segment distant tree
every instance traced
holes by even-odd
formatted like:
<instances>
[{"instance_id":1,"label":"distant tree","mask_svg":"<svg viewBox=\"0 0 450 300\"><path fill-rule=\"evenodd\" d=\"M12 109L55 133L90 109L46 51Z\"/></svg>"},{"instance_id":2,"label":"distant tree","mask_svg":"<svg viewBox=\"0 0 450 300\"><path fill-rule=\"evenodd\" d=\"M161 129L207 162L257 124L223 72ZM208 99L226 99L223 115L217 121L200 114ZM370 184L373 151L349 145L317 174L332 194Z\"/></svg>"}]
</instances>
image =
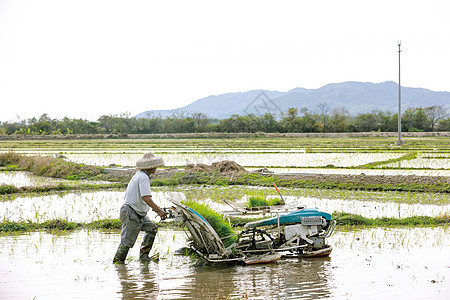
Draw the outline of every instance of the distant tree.
<instances>
[{"instance_id":1,"label":"distant tree","mask_svg":"<svg viewBox=\"0 0 450 300\"><path fill-rule=\"evenodd\" d=\"M402 117L402 131L431 131L431 122L428 116L425 112L425 109L421 107L411 108L406 109Z\"/></svg>"},{"instance_id":2,"label":"distant tree","mask_svg":"<svg viewBox=\"0 0 450 300\"><path fill-rule=\"evenodd\" d=\"M300 117L300 132L314 132L318 131L317 123L321 122L321 116L310 112L307 108L303 108L302 107L301 112L303 116Z\"/></svg>"},{"instance_id":3,"label":"distant tree","mask_svg":"<svg viewBox=\"0 0 450 300\"><path fill-rule=\"evenodd\" d=\"M350 126L352 131L361 132L384 131L396 131L397 124L397 120L393 118L392 114L390 112L386 112L374 110L373 112L359 114L352 118L351 117Z\"/></svg>"},{"instance_id":4,"label":"distant tree","mask_svg":"<svg viewBox=\"0 0 450 300\"><path fill-rule=\"evenodd\" d=\"M7 135L11 135L18 132L18 131L24 126L16 122L11 123L9 122L5 122L2 124L2 128L4 128Z\"/></svg>"},{"instance_id":5,"label":"distant tree","mask_svg":"<svg viewBox=\"0 0 450 300\"><path fill-rule=\"evenodd\" d=\"M281 122L282 128L283 128L285 132L291 132L289 133L295 132L299 132L300 128L300 119L298 116L298 109L296 108L289 108Z\"/></svg>"},{"instance_id":6,"label":"distant tree","mask_svg":"<svg viewBox=\"0 0 450 300\"><path fill-rule=\"evenodd\" d=\"M328 132L346 132L348 129L350 117L347 109L343 107L334 107L332 111L329 119L327 123L328 127Z\"/></svg>"},{"instance_id":7,"label":"distant tree","mask_svg":"<svg viewBox=\"0 0 450 300\"><path fill-rule=\"evenodd\" d=\"M447 117L448 114L443 106L434 105L434 106L429 107L425 108L425 113L428 117L430 122L431 130L432 131L434 131L436 126L440 120L442 120Z\"/></svg>"},{"instance_id":8,"label":"distant tree","mask_svg":"<svg viewBox=\"0 0 450 300\"><path fill-rule=\"evenodd\" d=\"M29 127L31 131L36 133L39 134L48 134L55 130L56 126L57 120L53 120L46 114L42 114L39 118L38 120L32 119L29 121L30 123Z\"/></svg>"},{"instance_id":9,"label":"distant tree","mask_svg":"<svg viewBox=\"0 0 450 300\"><path fill-rule=\"evenodd\" d=\"M259 120L259 130L257 131L268 132L277 132L278 130L278 125L274 115L269 113L265 113Z\"/></svg>"},{"instance_id":10,"label":"distant tree","mask_svg":"<svg viewBox=\"0 0 450 300\"><path fill-rule=\"evenodd\" d=\"M440 131L450 131L450 118L447 117L440 120L439 121L437 126L437 130Z\"/></svg>"},{"instance_id":11,"label":"distant tree","mask_svg":"<svg viewBox=\"0 0 450 300\"><path fill-rule=\"evenodd\" d=\"M328 104L326 103L319 103L317 106L319 110L320 120L322 123L323 124L327 123L328 115L330 108Z\"/></svg>"},{"instance_id":12,"label":"distant tree","mask_svg":"<svg viewBox=\"0 0 450 300\"><path fill-rule=\"evenodd\" d=\"M215 132L349 132L373 131L392 132L397 131L397 115L390 112L375 111L351 116L345 108L341 107L334 108L329 115L325 113L328 109L327 105L322 103L318 106L320 110L319 114L313 113L304 107L300 111L296 108L290 108L278 118L268 112L262 116L251 115L233 115L228 118L219 120L210 118L206 115L201 113L190 113L179 111L167 118L152 116L148 118L141 118L137 119L128 112L117 115L103 115L95 122L82 119L71 119L66 117L61 120L50 118L47 114L23 120L18 119L10 122L0 122L0 134L19 134L23 135L46 134L92 134L101 133L110 134L119 133L123 134L166 133ZM402 131L428 131L433 130L450 131L450 122L445 109L441 106L433 106L425 108L408 108L402 116Z\"/></svg>"},{"instance_id":13,"label":"distant tree","mask_svg":"<svg viewBox=\"0 0 450 300\"><path fill-rule=\"evenodd\" d=\"M370 113L366 113L360 114L355 117L351 120L351 126L353 130L353 131L360 132L368 132L380 130L381 124L376 112L372 112Z\"/></svg>"},{"instance_id":14,"label":"distant tree","mask_svg":"<svg viewBox=\"0 0 450 300\"><path fill-rule=\"evenodd\" d=\"M57 128L61 133L68 134L95 134L99 132L99 123L86 120L82 119L72 119L65 117L65 118L57 123Z\"/></svg>"},{"instance_id":15,"label":"distant tree","mask_svg":"<svg viewBox=\"0 0 450 300\"><path fill-rule=\"evenodd\" d=\"M206 114L202 113L192 113L191 116L194 121L195 131L198 132L205 132L207 129L208 124L210 123L210 119Z\"/></svg>"},{"instance_id":16,"label":"distant tree","mask_svg":"<svg viewBox=\"0 0 450 300\"><path fill-rule=\"evenodd\" d=\"M392 114L392 113L388 111L382 112L384 111L381 111L377 113L377 117L379 120L381 126L380 127L380 131L385 132L394 132L398 130L398 114Z\"/></svg>"}]
</instances>

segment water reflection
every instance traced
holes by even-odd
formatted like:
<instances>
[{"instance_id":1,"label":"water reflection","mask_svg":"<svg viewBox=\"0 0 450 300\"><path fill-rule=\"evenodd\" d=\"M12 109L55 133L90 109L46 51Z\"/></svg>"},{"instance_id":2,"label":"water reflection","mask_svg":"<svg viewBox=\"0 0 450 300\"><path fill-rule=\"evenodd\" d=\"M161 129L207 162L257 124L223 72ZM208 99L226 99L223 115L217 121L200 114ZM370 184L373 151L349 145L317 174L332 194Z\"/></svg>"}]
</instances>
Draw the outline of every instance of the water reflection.
<instances>
[{"instance_id":1,"label":"water reflection","mask_svg":"<svg viewBox=\"0 0 450 300\"><path fill-rule=\"evenodd\" d=\"M280 262L279 267L283 269L285 291L284 293L287 298L295 298L294 295L300 295L306 299L314 299L328 297L330 296L330 290L333 286L333 277L331 259L329 258L307 259L302 259L291 261L284 261Z\"/></svg>"},{"instance_id":2,"label":"water reflection","mask_svg":"<svg viewBox=\"0 0 450 300\"><path fill-rule=\"evenodd\" d=\"M149 264L152 266L146 265L142 265L139 269L123 264L113 265L117 274L121 288L117 293L122 299L157 299L159 294L159 286L157 280L159 270L157 269L157 265Z\"/></svg>"},{"instance_id":3,"label":"water reflection","mask_svg":"<svg viewBox=\"0 0 450 300\"><path fill-rule=\"evenodd\" d=\"M266 298L301 299L315 299L328 296L330 294L329 289L329 273L326 269L330 267L326 259L313 260L305 259L296 259L294 260L281 260L276 264L237 268L233 275L236 290L244 291L251 298L255 297Z\"/></svg>"},{"instance_id":4,"label":"water reflection","mask_svg":"<svg viewBox=\"0 0 450 300\"><path fill-rule=\"evenodd\" d=\"M197 299L214 299L231 298L270 299L274 298L291 299L314 299L326 297L330 295L330 286L329 281L332 277L330 259L318 259L316 260L302 259L281 261L275 264L264 265L246 266L235 265L231 266L222 266L200 265L191 270L190 275L185 274L186 278L188 279L184 285L174 289L166 290L162 289L160 296L167 296L176 292L178 298ZM173 278L164 278L172 282ZM181 273L186 272L185 268Z\"/></svg>"},{"instance_id":5,"label":"water reflection","mask_svg":"<svg viewBox=\"0 0 450 300\"><path fill-rule=\"evenodd\" d=\"M274 264L249 266L231 265L227 266L219 265L205 265L203 261L188 257L173 260L173 256L166 261L152 262L148 265L143 265L136 262L132 262L126 265L116 265L115 269L120 285L120 289L117 293L124 299L137 299L141 298L160 299L226 299L230 298L269 299L315 299L327 297L331 295L330 289L334 289L331 259L293 259L281 261Z\"/></svg>"}]
</instances>

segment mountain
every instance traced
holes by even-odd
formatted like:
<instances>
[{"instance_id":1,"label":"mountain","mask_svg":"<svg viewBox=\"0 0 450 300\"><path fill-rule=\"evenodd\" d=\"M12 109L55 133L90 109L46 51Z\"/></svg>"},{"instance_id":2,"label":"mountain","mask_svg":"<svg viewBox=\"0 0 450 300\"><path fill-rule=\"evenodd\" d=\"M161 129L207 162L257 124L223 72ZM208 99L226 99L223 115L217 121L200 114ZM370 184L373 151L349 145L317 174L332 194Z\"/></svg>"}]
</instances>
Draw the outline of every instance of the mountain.
<instances>
[{"instance_id":1,"label":"mountain","mask_svg":"<svg viewBox=\"0 0 450 300\"><path fill-rule=\"evenodd\" d=\"M167 117L174 114L193 113L203 113L213 118L227 118L233 115L245 115L249 114L262 115L268 112L278 116L281 112L285 112L290 108L296 108L300 111L303 107L312 112L320 113L322 109L328 109L328 112L335 107L345 107L351 115L369 112L376 110L398 112L398 84L390 81L380 83L358 82L348 82L328 84L318 89L295 88L287 92L260 90L254 90L246 92L230 93L209 96L198 100L186 106L171 110L151 110L138 114L136 118L157 117ZM437 92L421 88L401 87L402 112L411 107L427 107L440 104L450 111L450 92Z\"/></svg>"}]
</instances>

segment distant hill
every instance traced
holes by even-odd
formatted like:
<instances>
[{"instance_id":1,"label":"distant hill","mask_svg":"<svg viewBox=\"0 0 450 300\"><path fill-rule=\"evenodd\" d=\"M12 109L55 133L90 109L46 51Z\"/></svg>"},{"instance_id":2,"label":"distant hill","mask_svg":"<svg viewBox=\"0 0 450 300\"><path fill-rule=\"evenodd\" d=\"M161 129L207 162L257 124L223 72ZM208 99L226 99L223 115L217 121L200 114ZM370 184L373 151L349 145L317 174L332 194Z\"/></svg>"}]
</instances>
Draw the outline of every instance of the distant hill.
<instances>
[{"instance_id":1,"label":"distant hill","mask_svg":"<svg viewBox=\"0 0 450 300\"><path fill-rule=\"evenodd\" d=\"M138 114L136 118L161 117L167 117L174 114L191 113L203 113L213 118L223 119L234 115L246 115L252 113L256 115L262 115L267 112L278 115L282 112L286 112L289 108L296 108L300 111L303 107L312 112L321 113L321 107L327 108L328 112L335 107L345 107L351 115L369 112L376 110L398 112L398 84L390 81L380 83L348 82L329 84L317 89L296 88L286 92L262 90L254 90L246 92L231 93L210 96L198 100L186 106L177 109L167 110L151 110ZM410 107L427 107L440 104L450 111L450 92L437 92L421 88L401 87L402 111Z\"/></svg>"}]
</instances>

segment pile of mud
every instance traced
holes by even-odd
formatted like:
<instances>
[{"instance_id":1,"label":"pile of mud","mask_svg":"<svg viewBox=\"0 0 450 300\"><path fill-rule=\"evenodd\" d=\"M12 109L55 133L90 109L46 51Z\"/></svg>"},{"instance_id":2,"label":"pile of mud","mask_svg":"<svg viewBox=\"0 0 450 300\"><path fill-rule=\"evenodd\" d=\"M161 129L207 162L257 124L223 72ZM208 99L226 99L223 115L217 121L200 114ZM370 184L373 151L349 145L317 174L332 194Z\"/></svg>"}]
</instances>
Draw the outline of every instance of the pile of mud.
<instances>
[{"instance_id":1,"label":"pile of mud","mask_svg":"<svg viewBox=\"0 0 450 300\"><path fill-rule=\"evenodd\" d=\"M225 160L225 161L216 162L211 164L212 165L202 164L187 164L185 167L185 171L188 172L217 172L221 173L240 172L246 172L246 170L240 165L233 161L229 161Z\"/></svg>"}]
</instances>

